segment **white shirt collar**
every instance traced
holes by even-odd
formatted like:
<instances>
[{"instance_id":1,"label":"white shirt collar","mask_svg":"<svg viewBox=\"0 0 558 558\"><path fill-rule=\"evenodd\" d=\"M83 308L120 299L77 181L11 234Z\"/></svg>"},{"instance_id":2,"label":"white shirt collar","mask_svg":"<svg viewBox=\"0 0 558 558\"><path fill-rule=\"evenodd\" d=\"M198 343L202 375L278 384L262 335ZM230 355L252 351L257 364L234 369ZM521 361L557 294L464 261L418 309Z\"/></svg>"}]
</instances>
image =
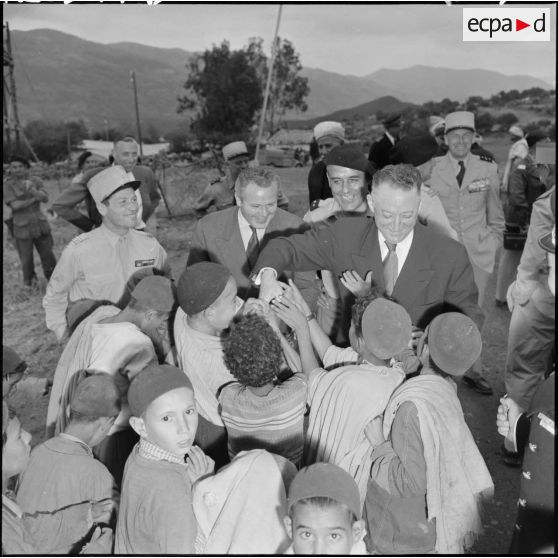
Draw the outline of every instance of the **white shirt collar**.
<instances>
[{"instance_id":1,"label":"white shirt collar","mask_svg":"<svg viewBox=\"0 0 558 558\"><path fill-rule=\"evenodd\" d=\"M398 274L400 273L404 264L406 260L411 247L414 236L414 228L401 242L397 243L395 251L398 259ZM388 248L385 241L386 240L384 236L378 228L378 239L380 246L381 256L382 262L388 254Z\"/></svg>"},{"instance_id":2,"label":"white shirt collar","mask_svg":"<svg viewBox=\"0 0 558 558\"><path fill-rule=\"evenodd\" d=\"M451 161L452 166L455 170L457 175L460 169L459 160L452 156L450 152L448 151L449 160ZM463 162L466 169L470 161L471 153L469 152L465 158L464 157Z\"/></svg>"},{"instance_id":3,"label":"white shirt collar","mask_svg":"<svg viewBox=\"0 0 558 558\"><path fill-rule=\"evenodd\" d=\"M385 134L388 138L392 144L393 146L395 143L395 138L386 130L385 129Z\"/></svg>"},{"instance_id":4,"label":"white shirt collar","mask_svg":"<svg viewBox=\"0 0 558 558\"><path fill-rule=\"evenodd\" d=\"M238 212L238 222L242 239L245 249L248 245L249 240L252 234L251 226L243 215L239 207ZM265 234L265 229L261 229L257 228L256 233L260 242Z\"/></svg>"}]
</instances>

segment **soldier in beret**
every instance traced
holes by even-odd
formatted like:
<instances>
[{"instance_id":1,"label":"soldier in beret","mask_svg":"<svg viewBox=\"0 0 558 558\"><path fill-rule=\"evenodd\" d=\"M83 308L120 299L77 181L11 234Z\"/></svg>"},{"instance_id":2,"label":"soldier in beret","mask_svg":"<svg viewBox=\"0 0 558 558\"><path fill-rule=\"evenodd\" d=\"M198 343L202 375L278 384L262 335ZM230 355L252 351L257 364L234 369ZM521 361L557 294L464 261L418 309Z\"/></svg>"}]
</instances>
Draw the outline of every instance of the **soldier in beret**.
<instances>
[{"instance_id":1,"label":"soldier in beret","mask_svg":"<svg viewBox=\"0 0 558 558\"><path fill-rule=\"evenodd\" d=\"M345 131L341 123L332 121L325 121L317 124L314 129L314 137L319 153L319 160L310 170L308 177L309 201L310 207L316 200L332 198L332 194L327 176L324 158L331 150L344 143L345 137Z\"/></svg>"},{"instance_id":2,"label":"soldier in beret","mask_svg":"<svg viewBox=\"0 0 558 558\"><path fill-rule=\"evenodd\" d=\"M451 225L458 235L458 239L465 247L472 265L476 283L479 293L479 307L483 307L487 284L494 268L496 253L502 242L504 226L504 215L499 197L500 183L496 164L482 156L471 154L471 148L475 132L474 114L465 110L447 114L445 132L446 140L449 150L446 155L434 158L420 167L425 182L441 200ZM482 376L482 364L480 360L463 378L464 382L478 392L487 395L492 394L492 388Z\"/></svg>"}]
</instances>

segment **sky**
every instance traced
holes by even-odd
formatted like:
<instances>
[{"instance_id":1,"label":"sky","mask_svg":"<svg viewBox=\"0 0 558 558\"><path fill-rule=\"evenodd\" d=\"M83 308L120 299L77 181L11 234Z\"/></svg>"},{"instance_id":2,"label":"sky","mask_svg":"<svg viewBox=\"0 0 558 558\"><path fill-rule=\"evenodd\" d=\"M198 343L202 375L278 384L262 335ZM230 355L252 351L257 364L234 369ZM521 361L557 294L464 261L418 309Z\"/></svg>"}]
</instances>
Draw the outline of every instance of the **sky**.
<instances>
[{"instance_id":1,"label":"sky","mask_svg":"<svg viewBox=\"0 0 558 558\"><path fill-rule=\"evenodd\" d=\"M455 5L450 2L431 5L415 2L410 4L289 4L283 4L279 35L293 42L304 66L345 74L364 76L382 68L403 69L417 64L458 69L478 68L497 71L508 75L525 74L555 82L556 28L552 25L550 42L462 42L462 5ZM69 4L13 3L4 4L4 21L8 21L11 29L24 30L49 28L75 35L81 38L106 44L124 41L166 48L181 48L188 51L201 51L227 38L233 48L242 48L252 36L264 37L264 48L269 49L276 24L278 5L257 3L166 4L150 5L146 3L126 4L82 4L75 2ZM555 5L547 4L551 9L551 21L556 22ZM531 3L529 7L543 4Z\"/></svg>"}]
</instances>

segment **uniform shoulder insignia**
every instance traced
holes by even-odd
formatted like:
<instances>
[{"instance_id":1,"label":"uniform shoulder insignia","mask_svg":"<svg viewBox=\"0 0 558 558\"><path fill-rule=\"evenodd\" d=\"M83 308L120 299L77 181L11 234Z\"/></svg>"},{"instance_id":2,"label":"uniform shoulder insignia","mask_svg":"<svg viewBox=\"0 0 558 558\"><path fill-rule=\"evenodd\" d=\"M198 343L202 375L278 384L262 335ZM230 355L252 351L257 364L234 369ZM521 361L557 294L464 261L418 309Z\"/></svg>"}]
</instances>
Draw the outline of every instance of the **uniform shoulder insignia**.
<instances>
[{"instance_id":1,"label":"uniform shoulder insignia","mask_svg":"<svg viewBox=\"0 0 558 558\"><path fill-rule=\"evenodd\" d=\"M481 160L487 162L491 163L495 163L495 161L493 157L487 154L481 154L479 155L478 155Z\"/></svg>"},{"instance_id":2,"label":"uniform shoulder insignia","mask_svg":"<svg viewBox=\"0 0 558 558\"><path fill-rule=\"evenodd\" d=\"M312 211L318 208L319 207L320 199L314 199L310 205L310 210Z\"/></svg>"},{"instance_id":3,"label":"uniform shoulder insignia","mask_svg":"<svg viewBox=\"0 0 558 558\"><path fill-rule=\"evenodd\" d=\"M151 238L155 238L152 234L144 230L142 230L134 229L135 233L137 233L145 237Z\"/></svg>"},{"instance_id":4,"label":"uniform shoulder insignia","mask_svg":"<svg viewBox=\"0 0 558 558\"><path fill-rule=\"evenodd\" d=\"M94 230L84 233L83 233L72 239L69 244L74 245L78 245L83 243L91 238L91 233L96 229L92 229Z\"/></svg>"},{"instance_id":5,"label":"uniform shoulder insignia","mask_svg":"<svg viewBox=\"0 0 558 558\"><path fill-rule=\"evenodd\" d=\"M518 170L524 170L526 169L526 165L524 164L519 164L517 167Z\"/></svg>"}]
</instances>

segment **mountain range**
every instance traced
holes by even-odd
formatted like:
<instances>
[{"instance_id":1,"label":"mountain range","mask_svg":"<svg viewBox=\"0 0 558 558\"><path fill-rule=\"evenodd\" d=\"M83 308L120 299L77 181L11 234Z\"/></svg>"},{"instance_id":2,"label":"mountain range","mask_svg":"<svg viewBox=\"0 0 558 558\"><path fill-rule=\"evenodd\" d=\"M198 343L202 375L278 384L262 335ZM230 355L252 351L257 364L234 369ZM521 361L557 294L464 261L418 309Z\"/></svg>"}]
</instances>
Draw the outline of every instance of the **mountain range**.
<instances>
[{"instance_id":1,"label":"mountain range","mask_svg":"<svg viewBox=\"0 0 558 558\"><path fill-rule=\"evenodd\" d=\"M166 49L131 43L101 44L49 29L37 29L30 31L12 31L11 35L19 113L22 123L35 119L71 120L82 119L90 129L102 131L107 126L133 131L135 118L130 72L135 71L143 129L153 126L164 134L187 119L176 113L177 97L183 94L183 85L187 77L186 65L194 54L178 48ZM552 88L552 84L528 75L509 76L486 70L457 70L424 66L414 66L403 70L382 69L363 77L344 75L313 68L304 68L301 73L309 79L310 93L307 99L308 109L305 113L290 112L287 118L307 121L343 109L350 109L386 96L405 103L422 103L429 100L439 101L446 97L460 102L472 95L489 96L502 90L525 89L532 87Z\"/></svg>"}]
</instances>

